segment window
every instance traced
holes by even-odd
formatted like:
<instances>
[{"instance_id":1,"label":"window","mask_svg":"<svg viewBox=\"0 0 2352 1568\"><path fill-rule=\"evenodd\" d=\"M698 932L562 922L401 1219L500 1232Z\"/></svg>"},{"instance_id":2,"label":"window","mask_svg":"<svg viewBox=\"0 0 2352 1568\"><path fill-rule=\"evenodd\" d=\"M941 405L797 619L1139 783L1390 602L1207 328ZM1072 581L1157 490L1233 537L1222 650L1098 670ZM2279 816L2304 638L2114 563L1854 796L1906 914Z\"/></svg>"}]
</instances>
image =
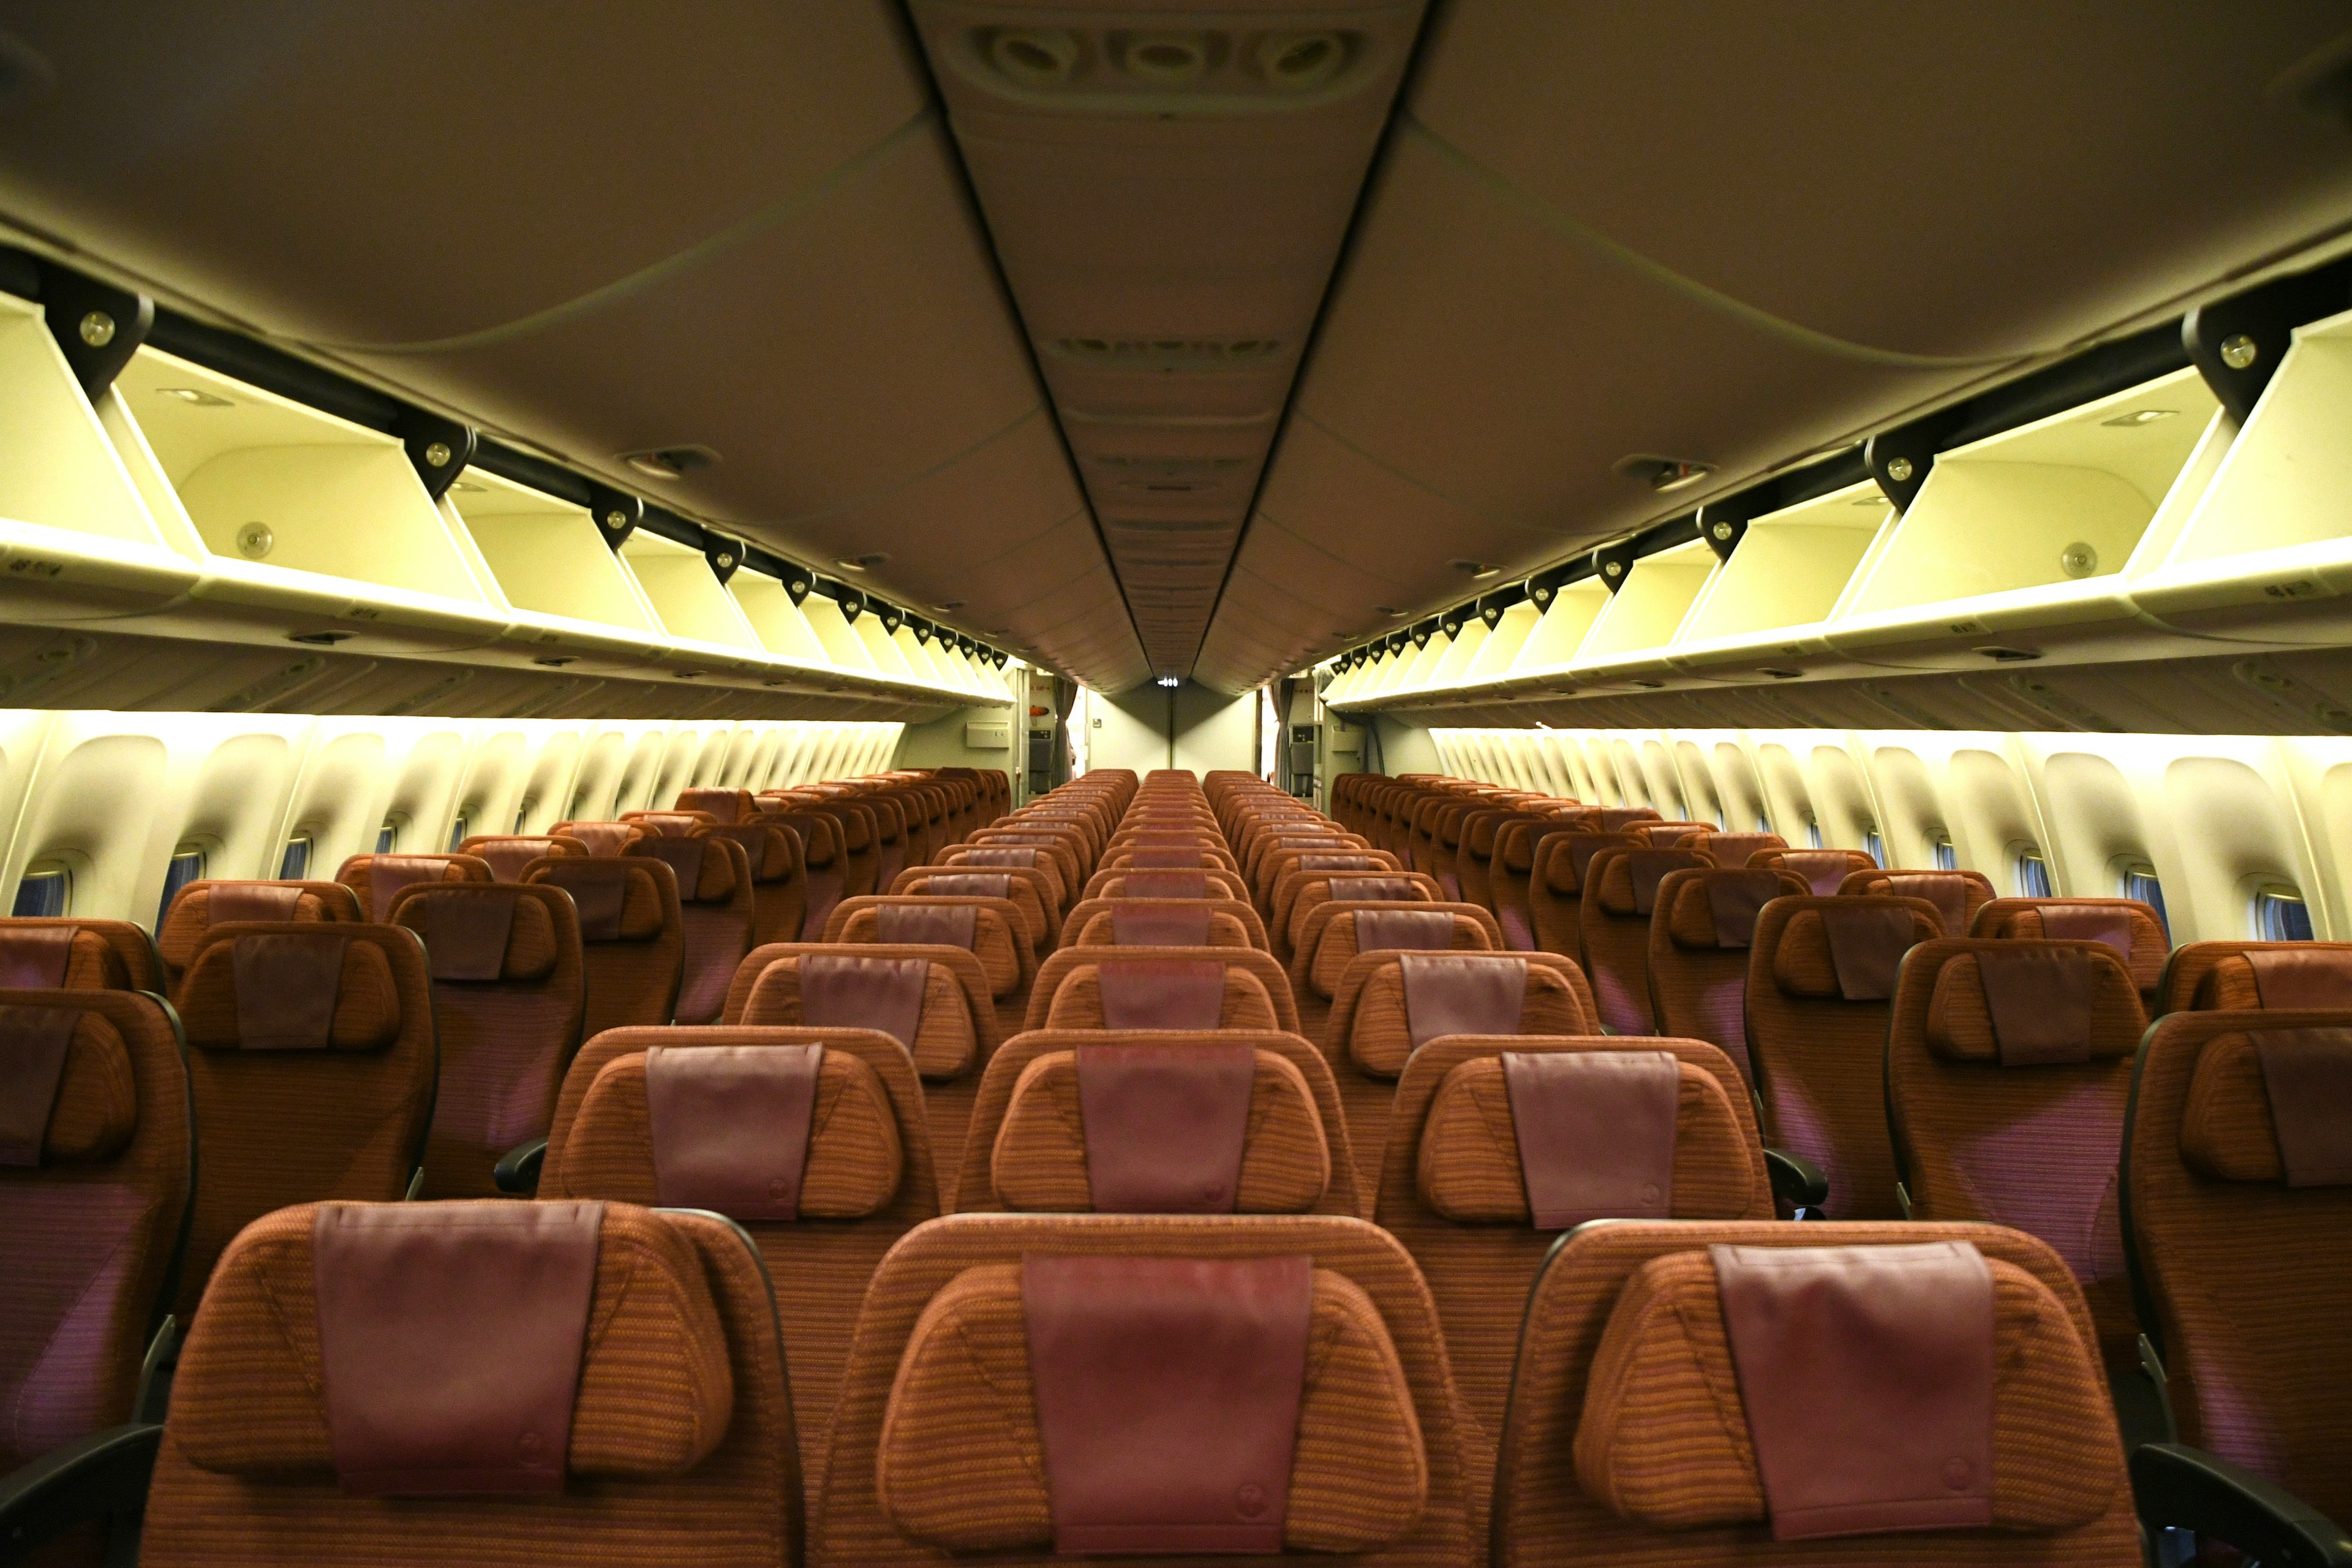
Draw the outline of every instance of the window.
<instances>
[{"instance_id":1,"label":"window","mask_svg":"<svg viewBox=\"0 0 2352 1568\"><path fill-rule=\"evenodd\" d=\"M459 815L455 818L450 839L447 847L448 852L456 853L468 835L468 818L464 815Z\"/></svg>"},{"instance_id":2,"label":"window","mask_svg":"<svg viewBox=\"0 0 2352 1568\"><path fill-rule=\"evenodd\" d=\"M313 841L307 834L290 838L283 853L278 877L284 880L299 880L307 878Z\"/></svg>"},{"instance_id":3,"label":"window","mask_svg":"<svg viewBox=\"0 0 2352 1568\"><path fill-rule=\"evenodd\" d=\"M2257 890L2252 910L2254 938L2269 942L2306 942L2314 940L2315 933L2307 904L2298 889L2285 885L2273 885Z\"/></svg>"},{"instance_id":4,"label":"window","mask_svg":"<svg viewBox=\"0 0 2352 1568\"><path fill-rule=\"evenodd\" d=\"M1725 809L1718 805L1713 815L1715 823L1718 831L1727 831L1727 820Z\"/></svg>"},{"instance_id":5,"label":"window","mask_svg":"<svg viewBox=\"0 0 2352 1568\"><path fill-rule=\"evenodd\" d=\"M1948 835L1939 835L1933 844L1933 861L1937 868L1947 871L1959 869L1956 848Z\"/></svg>"},{"instance_id":6,"label":"window","mask_svg":"<svg viewBox=\"0 0 2352 1568\"><path fill-rule=\"evenodd\" d=\"M1773 831L1770 820L1768 816L1759 813L1757 818L1755 831L1760 834L1769 834Z\"/></svg>"},{"instance_id":7,"label":"window","mask_svg":"<svg viewBox=\"0 0 2352 1568\"><path fill-rule=\"evenodd\" d=\"M519 805L512 832L519 837L526 832L526 824L535 803L526 800Z\"/></svg>"},{"instance_id":8,"label":"window","mask_svg":"<svg viewBox=\"0 0 2352 1568\"><path fill-rule=\"evenodd\" d=\"M1816 850L1822 849L1824 846L1824 838L1821 826L1816 819L1808 816L1805 823L1806 833L1810 847Z\"/></svg>"},{"instance_id":9,"label":"window","mask_svg":"<svg viewBox=\"0 0 2352 1568\"><path fill-rule=\"evenodd\" d=\"M1874 827L1865 830L1864 836L1864 849L1879 868L1885 868L1887 863L1883 839L1879 832Z\"/></svg>"},{"instance_id":10,"label":"window","mask_svg":"<svg viewBox=\"0 0 2352 1568\"><path fill-rule=\"evenodd\" d=\"M2168 918L2159 880L2153 865L2146 863L2137 863L2125 866L2120 878L2120 890L2123 897L2146 903L2150 906L2168 938L2169 931Z\"/></svg>"},{"instance_id":11,"label":"window","mask_svg":"<svg viewBox=\"0 0 2352 1568\"><path fill-rule=\"evenodd\" d=\"M67 867L52 864L40 864L27 868L21 878L12 910L13 916L23 918L59 918L68 913L71 900L71 876Z\"/></svg>"},{"instance_id":12,"label":"window","mask_svg":"<svg viewBox=\"0 0 2352 1568\"><path fill-rule=\"evenodd\" d=\"M398 839L398 826L396 822L389 819L382 824L376 840L374 853L379 854L390 854L394 852Z\"/></svg>"},{"instance_id":13,"label":"window","mask_svg":"<svg viewBox=\"0 0 2352 1568\"><path fill-rule=\"evenodd\" d=\"M184 844L175 850L168 865L155 926L160 931L165 917L177 896L189 884L204 879L205 871L205 852L200 845Z\"/></svg>"},{"instance_id":14,"label":"window","mask_svg":"<svg viewBox=\"0 0 2352 1568\"><path fill-rule=\"evenodd\" d=\"M2036 848L2028 846L2018 852L2014 866L2014 881L2018 897L2045 899L2054 897L2053 885L2046 862Z\"/></svg>"}]
</instances>

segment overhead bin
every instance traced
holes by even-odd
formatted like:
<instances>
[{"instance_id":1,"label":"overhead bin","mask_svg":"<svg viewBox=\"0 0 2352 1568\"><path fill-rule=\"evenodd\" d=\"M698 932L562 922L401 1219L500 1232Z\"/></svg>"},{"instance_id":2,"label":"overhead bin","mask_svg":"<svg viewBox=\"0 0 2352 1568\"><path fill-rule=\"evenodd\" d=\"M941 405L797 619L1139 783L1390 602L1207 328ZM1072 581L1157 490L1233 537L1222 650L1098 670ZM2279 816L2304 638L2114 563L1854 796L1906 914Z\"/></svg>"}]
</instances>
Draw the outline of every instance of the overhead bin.
<instances>
[{"instance_id":1,"label":"overhead bin","mask_svg":"<svg viewBox=\"0 0 2352 1568\"><path fill-rule=\"evenodd\" d=\"M660 627L668 635L663 652L670 663L688 663L715 658L725 668L751 668L766 663L765 649L700 548L678 542L640 527L630 533L618 552L619 560L635 580Z\"/></svg>"},{"instance_id":2,"label":"overhead bin","mask_svg":"<svg viewBox=\"0 0 2352 1568\"><path fill-rule=\"evenodd\" d=\"M509 641L530 645L541 658L591 656L584 662L602 668L629 668L645 662L663 639L662 626L636 580L612 550L584 507L478 468L454 482L443 500L474 545L509 610Z\"/></svg>"},{"instance_id":3,"label":"overhead bin","mask_svg":"<svg viewBox=\"0 0 2352 1568\"><path fill-rule=\"evenodd\" d=\"M1570 665L1579 679L1606 679L1665 671L1664 654L1717 564L1717 556L1703 541L1695 539L1629 563L1622 584L1599 612Z\"/></svg>"},{"instance_id":4,"label":"overhead bin","mask_svg":"<svg viewBox=\"0 0 2352 1568\"><path fill-rule=\"evenodd\" d=\"M2130 584L2163 556L2203 492L2234 432L2211 391L2190 367L1940 454L1828 628L1832 646L1873 663L1922 668L1973 668L2091 642L2119 657L2162 651L2165 632L2138 616Z\"/></svg>"},{"instance_id":5,"label":"overhead bin","mask_svg":"<svg viewBox=\"0 0 2352 1568\"><path fill-rule=\"evenodd\" d=\"M1467 682L1475 684L1495 679L1507 673L1541 619L1542 610L1531 600L1524 598L1504 609L1465 671Z\"/></svg>"},{"instance_id":6,"label":"overhead bin","mask_svg":"<svg viewBox=\"0 0 2352 1568\"><path fill-rule=\"evenodd\" d=\"M2212 479L2161 559L2136 578L2132 591L2140 609L2171 627L2200 637L2284 646L2343 642L2352 632L2352 319L2348 311L2301 327L2237 439L2219 459Z\"/></svg>"},{"instance_id":7,"label":"overhead bin","mask_svg":"<svg viewBox=\"0 0 2352 1568\"><path fill-rule=\"evenodd\" d=\"M1874 545L1886 536L1894 508L1875 482L1867 480L1749 520L1732 553L1711 576L1692 606L1669 654L1676 669L1703 676L1769 666L1803 670L1832 658L1825 627L1863 576Z\"/></svg>"}]
</instances>

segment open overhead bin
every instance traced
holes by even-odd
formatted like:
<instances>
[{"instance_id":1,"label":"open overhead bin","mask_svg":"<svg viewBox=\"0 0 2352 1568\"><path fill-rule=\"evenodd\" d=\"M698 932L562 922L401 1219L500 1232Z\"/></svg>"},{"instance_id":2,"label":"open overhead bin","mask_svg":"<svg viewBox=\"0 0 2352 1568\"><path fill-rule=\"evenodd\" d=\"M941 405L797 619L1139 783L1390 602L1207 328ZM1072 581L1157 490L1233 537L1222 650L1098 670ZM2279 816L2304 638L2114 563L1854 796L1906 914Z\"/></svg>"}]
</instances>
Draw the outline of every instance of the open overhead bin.
<instances>
[{"instance_id":1,"label":"open overhead bin","mask_svg":"<svg viewBox=\"0 0 2352 1568\"><path fill-rule=\"evenodd\" d=\"M1670 650L1669 662L1679 670L1706 678L1753 676L1758 668L1805 670L1838 659L1832 652L1825 629L1861 578L1875 543L1885 537L1894 514L1891 503L1874 481L1866 480L1749 519L1734 550L1700 592Z\"/></svg>"},{"instance_id":2,"label":"open overhead bin","mask_svg":"<svg viewBox=\"0 0 2352 1568\"><path fill-rule=\"evenodd\" d=\"M1622 566L1622 580L1599 612L1570 665L1577 679L1601 682L1666 674L1665 652L1719 562L1706 542L1695 538L1662 551L1628 561L1612 554L1601 562L1601 572Z\"/></svg>"}]
</instances>

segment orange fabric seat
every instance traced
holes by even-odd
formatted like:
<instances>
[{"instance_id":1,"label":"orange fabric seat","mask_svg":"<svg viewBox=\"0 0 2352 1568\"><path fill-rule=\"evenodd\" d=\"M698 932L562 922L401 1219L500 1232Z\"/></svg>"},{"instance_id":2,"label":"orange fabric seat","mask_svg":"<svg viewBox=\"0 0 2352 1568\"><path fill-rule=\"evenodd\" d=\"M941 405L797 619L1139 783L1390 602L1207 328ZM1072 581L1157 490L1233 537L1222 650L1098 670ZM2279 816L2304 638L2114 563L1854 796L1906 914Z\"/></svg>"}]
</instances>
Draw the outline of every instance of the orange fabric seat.
<instances>
[{"instance_id":1,"label":"orange fabric seat","mask_svg":"<svg viewBox=\"0 0 2352 1568\"><path fill-rule=\"evenodd\" d=\"M2089 1314L2063 1261L2034 1237L1984 1226L1632 1221L1573 1232L1542 1266L1528 1304L1494 1489L1495 1568L1565 1568L1596 1563L1732 1568L1748 1563L1882 1563L2132 1568L2142 1561L2122 1447L2098 1369ZM1738 1360L1722 1249L1750 1277L1767 1272L1775 1250L1923 1247L1976 1270L1988 1303L1946 1331L1990 1364L1963 1406L1971 1444L1989 1444L1990 1477L1971 1460L1927 1484L1978 1489L1984 1526L1888 1530L1906 1514L1949 1508L1938 1499L1890 1508L1877 1503L1871 1481L1906 1481L1926 1462L1919 1450L1901 1451L1869 1468L1812 1457L1801 1387L1760 1403L1751 1378L1771 1369ZM1891 1373L1839 1399L1844 1443L1858 1447L1877 1428L1901 1436L1910 1412L1935 1406L1910 1381ZM1854 1496L1862 1503L1816 1516L1842 1539L1802 1539L1805 1514L1774 1515L1776 1489L1759 1483L1758 1421L1772 1419L1774 1470L1796 1500ZM1884 1279L1889 1266L1857 1258L1861 1280ZM1990 1406L1989 1435L1975 1426L1978 1397ZM1966 1345L1969 1329L1990 1341L1983 1350ZM1810 1278L1836 1271L1831 1252ZM1801 1537L1776 1542L1769 1524ZM1969 1387L1956 1372L1942 1387ZM1906 1324L1917 1315L1879 1309Z\"/></svg>"},{"instance_id":2,"label":"orange fabric seat","mask_svg":"<svg viewBox=\"0 0 2352 1568\"><path fill-rule=\"evenodd\" d=\"M1430 903L1453 902L1434 878L1419 872L1326 871L1299 868L1289 872L1276 887L1268 923L1277 957L1288 963L1303 946L1307 922L1317 907L1327 902L1404 901Z\"/></svg>"},{"instance_id":3,"label":"orange fabric seat","mask_svg":"<svg viewBox=\"0 0 2352 1568\"><path fill-rule=\"evenodd\" d=\"M2190 1009L2239 1011L2286 1008L2304 1009L2352 1007L2352 942L2213 941L2186 944L2171 952L2160 983L2155 1010L2158 1015Z\"/></svg>"},{"instance_id":4,"label":"orange fabric seat","mask_svg":"<svg viewBox=\"0 0 2352 1568\"><path fill-rule=\"evenodd\" d=\"M943 871L1030 873L1037 881L1041 901L1058 921L1074 900L1076 890L1064 873L1063 863L1053 854L1050 846L985 846L958 845L946 847L931 865Z\"/></svg>"},{"instance_id":5,"label":"orange fabric seat","mask_svg":"<svg viewBox=\"0 0 2352 1568\"><path fill-rule=\"evenodd\" d=\"M1805 879L1818 897L1839 893L1845 879L1853 874L1876 872L1879 868L1874 858L1860 850L1832 848L1819 849L1769 848L1749 856L1749 866L1786 870Z\"/></svg>"},{"instance_id":6,"label":"orange fabric seat","mask_svg":"<svg viewBox=\"0 0 2352 1568\"><path fill-rule=\"evenodd\" d=\"M1589 861L1583 878L1579 916L1580 959L1593 990L1602 1027L1620 1034L1648 1034L1658 1028L1647 961L1662 880L1670 871L1713 866L1706 853L1684 848L1633 845L1602 848Z\"/></svg>"},{"instance_id":7,"label":"orange fabric seat","mask_svg":"<svg viewBox=\"0 0 2352 1568\"><path fill-rule=\"evenodd\" d=\"M518 881L530 862L543 858L567 856L585 858L593 853L585 842L572 837L551 835L505 835L468 837L460 844L458 852L483 860L499 881Z\"/></svg>"},{"instance_id":8,"label":"orange fabric seat","mask_svg":"<svg viewBox=\"0 0 2352 1568\"><path fill-rule=\"evenodd\" d=\"M1585 1036L1598 1032L1591 994L1582 973L1573 963L1556 954L1416 953L1378 951L1358 956L1342 973L1328 1024L1326 1053L1376 1079L1394 1079L1402 1074L1413 1054L1433 1037L1430 1018L1416 1018L1410 972L1417 961L1429 960L1506 972L1516 965L1525 977L1517 997L1516 1032L1526 1035ZM1481 1027L1470 1032L1485 1035L1513 1032L1505 1028Z\"/></svg>"},{"instance_id":9,"label":"orange fabric seat","mask_svg":"<svg viewBox=\"0 0 2352 1568\"><path fill-rule=\"evenodd\" d=\"M992 1055L1000 1038L987 980L971 953L953 947L875 943L837 944L799 943L766 945L748 956L731 982L722 1021L726 1026L875 1028L900 1040L927 1080L958 1078ZM889 966L910 963L924 965L919 1001L911 993L903 999L913 1016L910 1039L898 1033L905 1017L886 990L827 992L824 1016L812 1020L805 1006L801 965L812 960L866 961Z\"/></svg>"},{"instance_id":10,"label":"orange fabric seat","mask_svg":"<svg viewBox=\"0 0 2352 1568\"><path fill-rule=\"evenodd\" d=\"M585 999L581 1037L587 1038L612 1027L670 1023L676 1011L684 971L685 931L677 878L667 863L651 857L616 854L610 857L549 857L534 862L522 873L522 883L560 889L574 902L583 948Z\"/></svg>"},{"instance_id":11,"label":"orange fabric seat","mask_svg":"<svg viewBox=\"0 0 2352 1568\"><path fill-rule=\"evenodd\" d=\"M697 826L688 833L641 840L626 847L625 858L656 859L667 865L677 889L681 926L681 979L674 1014L677 1023L695 1024L716 1022L723 1005L727 987L736 967L753 946L757 921L756 894L745 847Z\"/></svg>"},{"instance_id":12,"label":"orange fabric seat","mask_svg":"<svg viewBox=\"0 0 2352 1568\"><path fill-rule=\"evenodd\" d=\"M1003 899L1013 904L1033 955L1042 956L1061 943L1061 912L1052 882L1038 869L1012 866L974 867L963 868L916 867L903 871L889 888L890 897L973 897Z\"/></svg>"},{"instance_id":13,"label":"orange fabric seat","mask_svg":"<svg viewBox=\"0 0 2352 1568\"><path fill-rule=\"evenodd\" d=\"M1840 883L1839 893L1868 896L1901 896L1925 899L1937 907L1946 936L1956 938L1969 936L1975 913L1997 897L1990 880L1983 873L1967 870L1898 869L1852 871Z\"/></svg>"},{"instance_id":14,"label":"orange fabric seat","mask_svg":"<svg viewBox=\"0 0 2352 1568\"><path fill-rule=\"evenodd\" d=\"M1528 888L1528 903L1535 950L1560 954L1580 963L1584 957L1580 927L1580 913L1587 870L1591 859L1604 849L1631 847L1633 841L1623 835L1565 829L1544 836L1536 845Z\"/></svg>"},{"instance_id":15,"label":"orange fabric seat","mask_svg":"<svg viewBox=\"0 0 2352 1568\"><path fill-rule=\"evenodd\" d=\"M1969 935L1990 939L2098 940L2116 949L2124 958L2146 1006L2154 1008L2170 950L2168 934L2151 907L2138 900L2120 899L2045 899L2000 898L1982 905L1973 917Z\"/></svg>"},{"instance_id":16,"label":"orange fabric seat","mask_svg":"<svg viewBox=\"0 0 2352 1568\"><path fill-rule=\"evenodd\" d=\"M145 991L161 994L166 991L163 965L154 940L141 927L131 921L59 917L0 917L0 989L94 989Z\"/></svg>"},{"instance_id":17,"label":"orange fabric seat","mask_svg":"<svg viewBox=\"0 0 2352 1568\"><path fill-rule=\"evenodd\" d=\"M1249 946L1264 950L1263 927L1254 910L1234 900L1097 900L1076 905L1064 927L1064 947L1121 945L1190 945ZM1158 940L1158 936L1180 925L1187 937L1197 932L1203 942ZM1128 932L1154 937L1152 941L1119 940L1123 922Z\"/></svg>"},{"instance_id":18,"label":"orange fabric seat","mask_svg":"<svg viewBox=\"0 0 2352 1568\"><path fill-rule=\"evenodd\" d=\"M1289 970L1295 989L1324 998L1331 998L1346 968L1362 952L1407 947L1426 951L1489 952L1502 948L1499 927L1490 911L1472 903L1409 904L1402 908L1384 902L1324 901L1309 910ZM1376 933L1369 947L1364 933Z\"/></svg>"},{"instance_id":19,"label":"orange fabric seat","mask_svg":"<svg viewBox=\"0 0 2352 1568\"><path fill-rule=\"evenodd\" d=\"M1696 867L1671 870L1659 881L1648 943L1647 971L1657 1028L1668 1035L1706 1040L1724 1051L1749 1081L1753 1079L1745 1014L1745 994L1757 916L1771 897L1810 896L1808 885L1792 874L1766 868Z\"/></svg>"},{"instance_id":20,"label":"orange fabric seat","mask_svg":"<svg viewBox=\"0 0 2352 1568\"><path fill-rule=\"evenodd\" d=\"M334 879L353 889L365 920L378 923L387 921L394 897L406 887L419 883L453 883L488 882L496 880L490 863L467 853L425 856L356 855L345 859Z\"/></svg>"},{"instance_id":21,"label":"orange fabric seat","mask_svg":"<svg viewBox=\"0 0 2352 1568\"><path fill-rule=\"evenodd\" d=\"M507 1152L546 1132L564 1072L581 1040L586 1001L585 967L576 908L559 889L544 884L413 883L394 896L390 922L416 932L426 952L439 1058L433 1118L425 1146L424 1197L497 1196L493 1170Z\"/></svg>"},{"instance_id":22,"label":"orange fabric seat","mask_svg":"<svg viewBox=\"0 0 2352 1568\"><path fill-rule=\"evenodd\" d=\"M996 998L1013 997L1032 982L1039 967L1019 909L1010 899L936 895L899 895L846 900L835 908L823 938L829 944L895 943L943 944L962 947L976 957Z\"/></svg>"},{"instance_id":23,"label":"orange fabric seat","mask_svg":"<svg viewBox=\"0 0 2352 1568\"><path fill-rule=\"evenodd\" d=\"M705 837L729 839L743 848L751 880L753 900L752 944L799 940L805 924L808 900L807 877L800 837L784 825L752 813L742 821L720 823L705 830Z\"/></svg>"},{"instance_id":24,"label":"orange fabric seat","mask_svg":"<svg viewBox=\"0 0 2352 1568\"><path fill-rule=\"evenodd\" d=\"M1125 948L1113 946L1062 950L1050 956L1041 967L1028 999L1024 1028L1101 1026L1099 972L1105 965L1186 963L1213 964L1228 971L1225 1010L1230 1020L1237 1008L1254 1005L1240 999L1263 994L1272 1017L1263 1022L1229 1022L1223 1026L1297 1030L1299 1022L1296 1001L1284 973L1269 955L1255 948ZM1089 1021L1052 1021L1065 984L1076 983L1091 1002L1069 1004L1097 1015ZM1233 977L1245 977L1246 984Z\"/></svg>"},{"instance_id":25,"label":"orange fabric seat","mask_svg":"<svg viewBox=\"0 0 2352 1568\"><path fill-rule=\"evenodd\" d=\"M259 921L360 921L363 913L354 891L340 883L310 881L201 880L184 886L165 913L156 932L156 945L174 1002L194 953L205 943L213 926Z\"/></svg>"},{"instance_id":26,"label":"orange fabric seat","mask_svg":"<svg viewBox=\"0 0 2352 1568\"><path fill-rule=\"evenodd\" d=\"M422 943L413 931L392 925L286 921L230 923L213 927L191 958L177 1005L185 1036L190 1094L197 1141L196 1185L174 1312L188 1322L221 1251L245 1225L286 1205L329 1200L390 1202L403 1197L421 1166L434 1100L437 1057L429 969Z\"/></svg>"}]
</instances>

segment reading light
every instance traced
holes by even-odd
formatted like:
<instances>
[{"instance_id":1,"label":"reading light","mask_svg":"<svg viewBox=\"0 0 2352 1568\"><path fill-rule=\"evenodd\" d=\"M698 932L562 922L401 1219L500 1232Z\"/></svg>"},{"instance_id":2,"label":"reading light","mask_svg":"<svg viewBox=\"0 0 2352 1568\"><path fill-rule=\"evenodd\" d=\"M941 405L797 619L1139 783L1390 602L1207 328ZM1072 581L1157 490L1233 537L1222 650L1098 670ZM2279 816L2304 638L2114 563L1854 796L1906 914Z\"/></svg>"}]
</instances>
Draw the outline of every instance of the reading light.
<instances>
[{"instance_id":1,"label":"reading light","mask_svg":"<svg viewBox=\"0 0 2352 1568\"><path fill-rule=\"evenodd\" d=\"M2175 416L2177 410L2150 408L2138 410L2102 421L2102 425L2106 427L2135 428Z\"/></svg>"},{"instance_id":2,"label":"reading light","mask_svg":"<svg viewBox=\"0 0 2352 1568\"><path fill-rule=\"evenodd\" d=\"M1170 676L1161 676L1157 679L1156 685L1165 689L1175 689L1181 685L1180 678Z\"/></svg>"}]
</instances>

